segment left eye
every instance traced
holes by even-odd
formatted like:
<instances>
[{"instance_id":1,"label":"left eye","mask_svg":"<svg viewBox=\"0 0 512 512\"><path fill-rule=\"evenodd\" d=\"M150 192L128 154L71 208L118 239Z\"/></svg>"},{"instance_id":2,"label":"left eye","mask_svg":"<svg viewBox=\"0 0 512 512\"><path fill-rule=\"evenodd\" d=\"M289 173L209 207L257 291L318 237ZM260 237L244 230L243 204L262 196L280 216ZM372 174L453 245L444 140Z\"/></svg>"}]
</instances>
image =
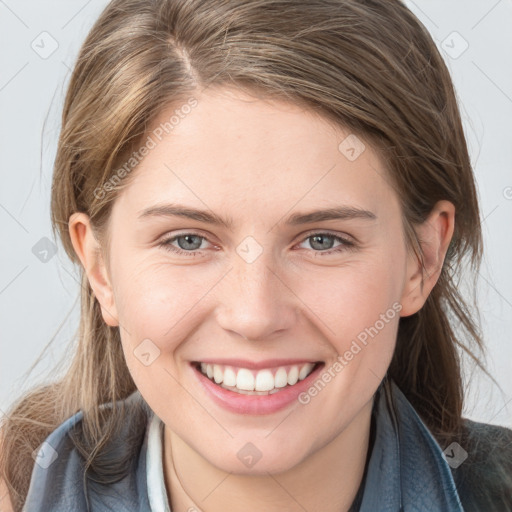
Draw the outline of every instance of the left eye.
<instances>
[{"instance_id":1,"label":"left eye","mask_svg":"<svg viewBox=\"0 0 512 512\"><path fill-rule=\"evenodd\" d=\"M311 247L320 246L320 249L329 249L325 251L314 251L319 253L319 255L323 255L330 254L343 251L354 247L354 243L350 240L339 236L327 233L315 233L311 234L304 239L302 243L311 239L310 243ZM333 240L338 242L341 244L333 249L332 247L332 243L329 243L329 240ZM329 247L325 247L326 244Z\"/></svg>"},{"instance_id":2,"label":"left eye","mask_svg":"<svg viewBox=\"0 0 512 512\"><path fill-rule=\"evenodd\" d=\"M178 235L168 239L165 239L158 245L172 252L194 256L198 254L197 250L202 245L202 240L206 240L206 238L197 234L193 233L187 233ZM178 241L179 247L172 245L174 241ZM181 242L182 239L185 242Z\"/></svg>"},{"instance_id":3,"label":"left eye","mask_svg":"<svg viewBox=\"0 0 512 512\"><path fill-rule=\"evenodd\" d=\"M313 233L302 239L301 244L311 239L310 243L311 247L321 249L313 251L321 255L326 255L351 249L355 247L355 243L349 239L332 234L319 232ZM195 233L184 233L161 241L158 245L172 252L189 256L195 256L201 253L200 248L203 240L207 241L207 238ZM330 240L340 243L337 247L333 248L333 244ZM178 242L178 247L174 246L174 242Z\"/></svg>"}]
</instances>

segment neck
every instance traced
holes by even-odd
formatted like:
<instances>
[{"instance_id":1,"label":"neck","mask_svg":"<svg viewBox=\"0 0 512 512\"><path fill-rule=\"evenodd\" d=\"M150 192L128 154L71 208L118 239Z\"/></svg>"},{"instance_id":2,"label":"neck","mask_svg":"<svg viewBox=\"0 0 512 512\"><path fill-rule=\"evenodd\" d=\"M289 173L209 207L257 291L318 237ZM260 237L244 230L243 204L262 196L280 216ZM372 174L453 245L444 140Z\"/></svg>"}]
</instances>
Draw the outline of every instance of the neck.
<instances>
[{"instance_id":1,"label":"neck","mask_svg":"<svg viewBox=\"0 0 512 512\"><path fill-rule=\"evenodd\" d=\"M259 476L227 473L211 464L165 426L164 441L164 474L172 512L223 512L227 509L234 511L255 512L263 510L270 512L317 510L328 512L347 512L355 498L363 477L368 450L372 407L374 401L369 401L348 426L327 444L320 448L296 466L284 472Z\"/></svg>"}]
</instances>

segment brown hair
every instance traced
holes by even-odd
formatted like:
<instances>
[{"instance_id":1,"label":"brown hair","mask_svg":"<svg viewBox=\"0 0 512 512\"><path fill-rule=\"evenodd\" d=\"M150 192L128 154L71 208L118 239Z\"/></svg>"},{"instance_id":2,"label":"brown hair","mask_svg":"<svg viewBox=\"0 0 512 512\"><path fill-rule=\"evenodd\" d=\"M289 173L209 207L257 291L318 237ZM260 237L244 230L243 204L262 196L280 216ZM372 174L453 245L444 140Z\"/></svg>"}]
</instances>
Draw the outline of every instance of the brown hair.
<instances>
[{"instance_id":1,"label":"brown hair","mask_svg":"<svg viewBox=\"0 0 512 512\"><path fill-rule=\"evenodd\" d=\"M457 290L457 279L466 263L477 271L481 257L481 233L475 184L456 99L449 73L428 31L399 0L312 0L305 2L290 0L158 0L114 0L107 6L83 44L70 81L65 102L53 178L51 205L52 224L71 260L79 265L68 234L68 219L73 212L87 212L104 249L109 246L105 234L116 190L129 184L129 176L106 195L94 192L105 183L144 137L148 126L163 108L184 104L198 88L232 86L266 97L304 104L329 120L347 128L379 149L387 162L392 183L402 203L404 228L409 246L422 258L414 227L423 222L438 200L445 199L456 205L455 231L439 280L420 312L400 319L396 350L388 372L438 438L460 430L463 398L459 353L461 347L478 362L472 351L482 347L479 329L469 308ZM121 347L119 329L107 326L82 267L81 314L77 347L68 370L61 380L35 389L15 402L2 424L0 475L7 482L15 509L20 510L27 493L33 461L31 453L60 423L81 409L84 413L84 436L81 452L87 455L87 466L95 467L102 447L112 436L119 421L117 414L101 415L100 404L124 399L135 390Z\"/></svg>"}]
</instances>

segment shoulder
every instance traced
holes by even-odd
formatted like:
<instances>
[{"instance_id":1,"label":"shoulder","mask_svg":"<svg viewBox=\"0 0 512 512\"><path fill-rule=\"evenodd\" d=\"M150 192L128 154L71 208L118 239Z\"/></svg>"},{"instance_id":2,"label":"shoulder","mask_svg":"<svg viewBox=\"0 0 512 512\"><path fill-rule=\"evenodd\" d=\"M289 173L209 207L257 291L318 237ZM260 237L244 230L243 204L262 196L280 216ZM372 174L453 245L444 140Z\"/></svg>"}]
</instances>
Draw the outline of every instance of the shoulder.
<instances>
[{"instance_id":1,"label":"shoulder","mask_svg":"<svg viewBox=\"0 0 512 512\"><path fill-rule=\"evenodd\" d=\"M458 489L464 508L467 512L486 510L495 510L512 511L512 432L510 428L463 419L463 430L458 443L460 447L456 447L460 453L460 460L465 459L456 467L452 467L452 473Z\"/></svg>"},{"instance_id":2,"label":"shoulder","mask_svg":"<svg viewBox=\"0 0 512 512\"><path fill-rule=\"evenodd\" d=\"M124 496L132 505L137 489L132 489L135 475L139 473L141 449L143 444L150 411L137 391L126 399L116 403L117 415L115 429L107 435L91 466L86 469L86 461L89 454L95 450L97 446L88 446L84 438L83 413L79 412L58 426L43 442L34 456L35 462L26 501L29 510L39 511L48 510L60 511L69 510L79 511L88 509L90 503L100 500L102 505L106 505L114 494ZM111 403L102 407L102 416L107 417L110 410L114 409Z\"/></svg>"},{"instance_id":3,"label":"shoulder","mask_svg":"<svg viewBox=\"0 0 512 512\"><path fill-rule=\"evenodd\" d=\"M401 420L402 430L405 430L405 446L418 454L419 440L423 439L429 444L430 438L435 447L431 453L435 453L435 458L450 474L465 512L512 512L512 430L508 428L474 421L462 417L462 430L454 436L436 435L428 429L401 391L395 385L393 396L396 397Z\"/></svg>"}]
</instances>

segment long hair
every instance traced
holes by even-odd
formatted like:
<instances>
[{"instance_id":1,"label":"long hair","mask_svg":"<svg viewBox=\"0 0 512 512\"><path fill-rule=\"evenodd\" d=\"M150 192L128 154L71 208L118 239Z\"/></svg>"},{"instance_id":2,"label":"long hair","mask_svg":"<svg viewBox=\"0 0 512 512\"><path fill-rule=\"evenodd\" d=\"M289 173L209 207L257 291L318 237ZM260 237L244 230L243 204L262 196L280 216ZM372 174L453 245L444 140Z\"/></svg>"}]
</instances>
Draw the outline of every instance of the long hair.
<instances>
[{"instance_id":1,"label":"long hair","mask_svg":"<svg viewBox=\"0 0 512 512\"><path fill-rule=\"evenodd\" d=\"M400 0L208 0L114 0L106 7L83 43L67 89L52 183L51 214L54 234L58 235L68 256L81 270L81 315L75 351L64 378L31 391L14 403L2 423L0 477L6 480L15 509L21 509L28 489L33 461L30 453L64 420L80 410L84 412L83 437L78 448L86 457L86 465L101 475L100 450L115 434L121 412L104 415L99 405L124 399L136 389L124 359L118 328L107 325L71 242L68 230L69 216L76 211L87 213L108 259L108 241L105 235L111 209L119 190L130 184L130 174L115 182L111 179L144 137L148 126L164 108L186 104L196 91L213 86L234 86L265 98L279 99L308 107L371 144L386 161L391 182L401 202L404 231L409 246L422 258L415 227L424 221L438 199L450 200L456 207L454 234L438 281L423 308L411 316L400 319L395 353L388 372L437 437L460 431L463 397L460 361L461 349L479 362L474 352L483 348L479 325L457 288L462 269L468 265L476 276L481 259L482 245L479 209L473 174L454 89L448 69L427 30ZM107 193L97 191L106 181L114 185Z\"/></svg>"}]
</instances>

